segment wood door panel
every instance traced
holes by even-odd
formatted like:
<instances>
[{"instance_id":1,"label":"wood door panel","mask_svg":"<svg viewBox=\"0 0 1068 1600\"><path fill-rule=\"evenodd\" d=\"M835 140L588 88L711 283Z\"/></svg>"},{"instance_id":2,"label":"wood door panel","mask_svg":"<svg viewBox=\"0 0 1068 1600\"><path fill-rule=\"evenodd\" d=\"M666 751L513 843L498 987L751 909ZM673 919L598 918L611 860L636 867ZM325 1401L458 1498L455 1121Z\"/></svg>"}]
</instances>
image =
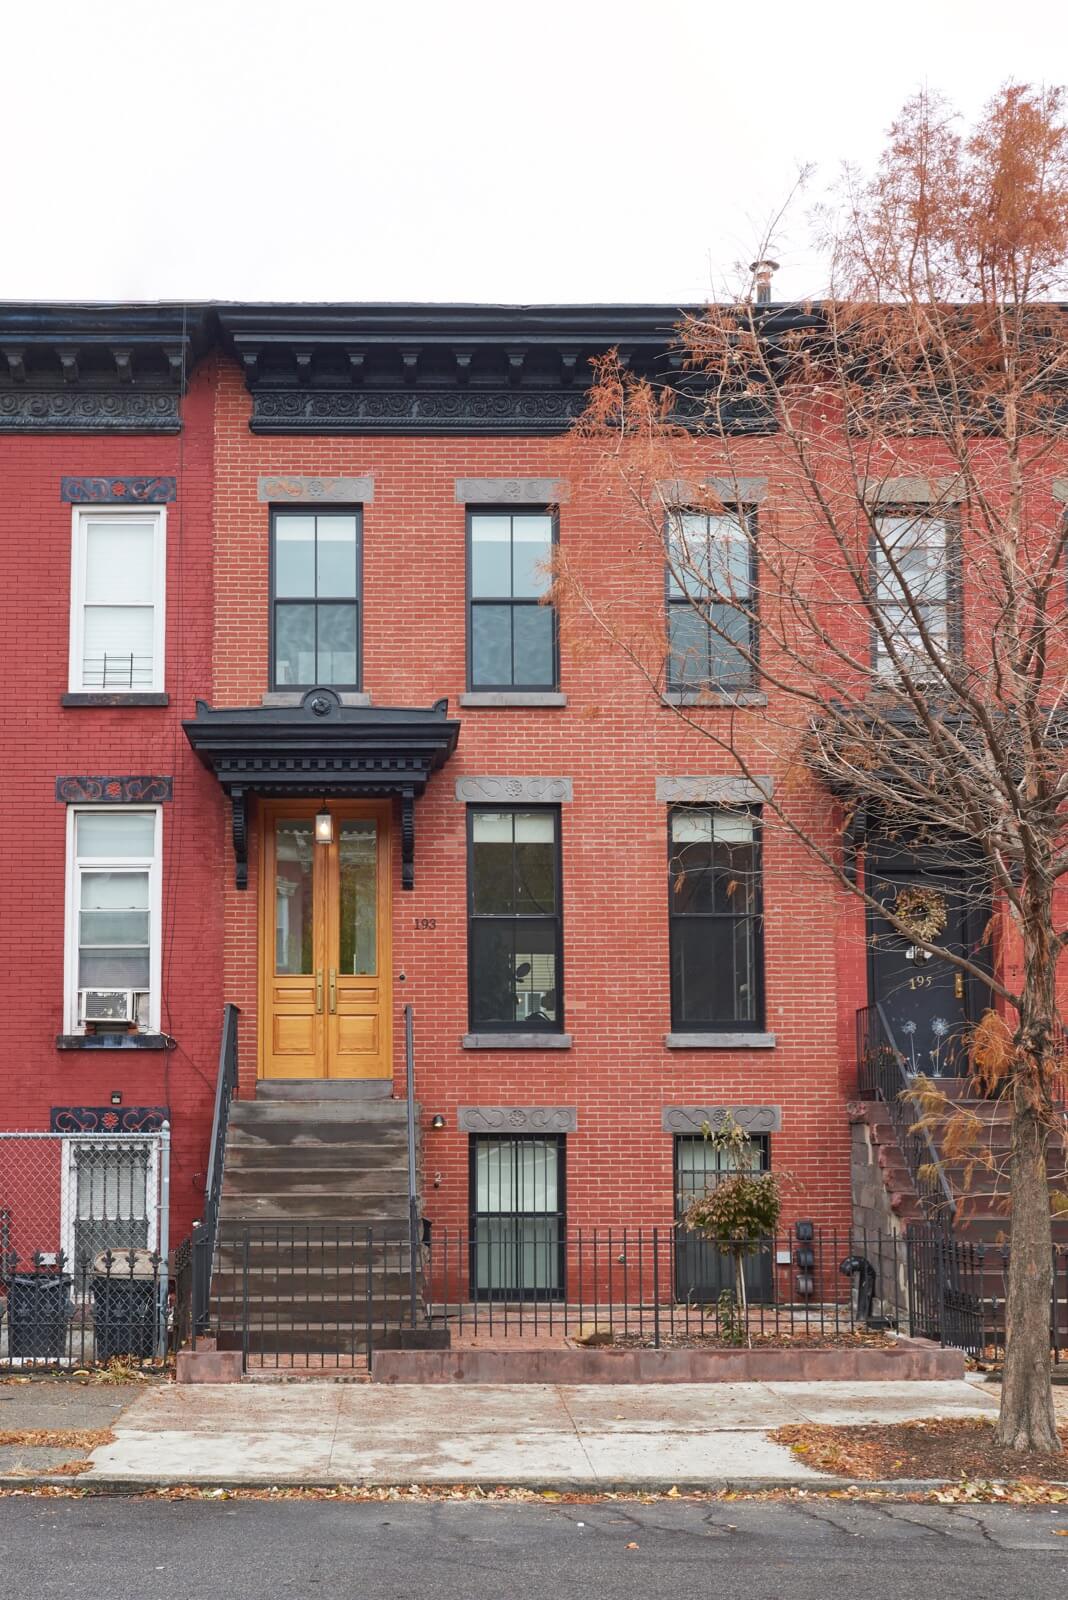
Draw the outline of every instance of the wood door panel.
<instances>
[{"instance_id":1,"label":"wood door panel","mask_svg":"<svg viewBox=\"0 0 1068 1600\"><path fill-rule=\"evenodd\" d=\"M335 837L331 844L312 843L313 803L264 802L263 808L263 896L261 904L261 1074L266 1077L390 1077L392 1072L390 874L390 802L330 802Z\"/></svg>"}]
</instances>

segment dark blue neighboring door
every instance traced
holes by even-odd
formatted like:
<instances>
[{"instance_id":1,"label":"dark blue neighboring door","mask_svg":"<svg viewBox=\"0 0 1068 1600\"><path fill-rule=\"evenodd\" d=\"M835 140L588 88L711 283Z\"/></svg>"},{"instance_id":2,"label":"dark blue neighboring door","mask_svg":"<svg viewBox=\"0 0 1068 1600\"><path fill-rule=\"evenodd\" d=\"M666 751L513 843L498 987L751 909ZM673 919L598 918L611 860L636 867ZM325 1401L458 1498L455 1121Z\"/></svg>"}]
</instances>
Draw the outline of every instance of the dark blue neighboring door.
<instances>
[{"instance_id":1,"label":"dark blue neighboring door","mask_svg":"<svg viewBox=\"0 0 1068 1600\"><path fill-rule=\"evenodd\" d=\"M936 1077L964 1076L968 1073L967 1033L972 1020L970 1003L973 986L949 957L953 953L983 958L973 947L970 931L977 921L973 904L975 879L970 875L917 871L880 871L877 866L869 873L872 898L928 931L928 942L938 945L938 951L929 951L872 909L869 914L869 977L872 1003L879 1002L910 1072Z\"/></svg>"}]
</instances>

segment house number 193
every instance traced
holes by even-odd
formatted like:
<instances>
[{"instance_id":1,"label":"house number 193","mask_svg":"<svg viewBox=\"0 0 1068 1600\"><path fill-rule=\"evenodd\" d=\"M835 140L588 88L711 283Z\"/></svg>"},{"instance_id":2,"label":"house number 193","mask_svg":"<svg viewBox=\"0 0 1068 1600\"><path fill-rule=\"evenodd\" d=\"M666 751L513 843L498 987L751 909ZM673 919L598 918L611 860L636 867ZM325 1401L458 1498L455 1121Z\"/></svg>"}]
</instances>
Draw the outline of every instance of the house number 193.
<instances>
[{"instance_id":1,"label":"house number 193","mask_svg":"<svg viewBox=\"0 0 1068 1600\"><path fill-rule=\"evenodd\" d=\"M418 917L413 920L415 928L421 930L431 930L436 929L436 918L432 917Z\"/></svg>"}]
</instances>

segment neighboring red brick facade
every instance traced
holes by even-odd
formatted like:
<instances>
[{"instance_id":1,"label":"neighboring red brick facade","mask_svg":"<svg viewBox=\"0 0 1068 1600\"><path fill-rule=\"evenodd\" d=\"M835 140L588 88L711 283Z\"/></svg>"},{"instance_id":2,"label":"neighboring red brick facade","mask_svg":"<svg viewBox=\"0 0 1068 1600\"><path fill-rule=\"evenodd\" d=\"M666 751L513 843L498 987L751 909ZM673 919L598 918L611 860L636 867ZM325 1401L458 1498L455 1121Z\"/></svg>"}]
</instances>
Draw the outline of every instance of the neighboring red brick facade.
<instances>
[{"instance_id":1,"label":"neighboring red brick facade","mask_svg":"<svg viewBox=\"0 0 1068 1600\"><path fill-rule=\"evenodd\" d=\"M215 784L192 753L179 725L198 695L210 695L213 373L208 365L194 375L184 403L184 428L180 436L32 436L0 439L0 624L5 662L5 778L0 790L0 836L3 840L4 911L0 929L5 1044L0 1059L0 1129L47 1130L52 1106L108 1106L112 1091L122 1092L124 1106L170 1106L173 1120L172 1229L179 1237L199 1213L216 1070L223 993L218 885L225 870ZM178 1044L168 1051L58 1051L54 1041L63 1031L65 875L65 806L55 800L56 777L79 774L157 774L173 777L174 799L163 806L163 1028ZM166 707L64 708L59 702L68 685L72 506L60 501L61 476L165 474L177 477L177 501L168 507L167 550Z\"/></svg>"}]
</instances>

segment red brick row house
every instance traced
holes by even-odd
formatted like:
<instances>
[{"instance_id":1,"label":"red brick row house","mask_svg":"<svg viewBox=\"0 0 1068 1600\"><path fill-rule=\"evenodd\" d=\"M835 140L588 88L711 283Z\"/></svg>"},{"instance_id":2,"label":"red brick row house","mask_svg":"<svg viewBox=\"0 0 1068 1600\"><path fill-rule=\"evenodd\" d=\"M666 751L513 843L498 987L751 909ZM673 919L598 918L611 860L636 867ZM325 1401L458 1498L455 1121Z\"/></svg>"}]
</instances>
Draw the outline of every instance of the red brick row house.
<instances>
[{"instance_id":1,"label":"red brick row house","mask_svg":"<svg viewBox=\"0 0 1068 1600\"><path fill-rule=\"evenodd\" d=\"M202 1215L224 1004L239 1007L239 1107L321 1105L353 1082L405 1101L405 1006L412 1007L424 1215L435 1224L518 1238L508 1270L522 1276L522 1241L553 1242L567 1226L669 1223L712 1169L701 1124L727 1107L751 1133L754 1159L793 1175L788 1219L848 1228L855 1015L880 985L899 996L901 972L866 962L863 911L820 875L796 840L760 827L761 803L775 784L811 782L766 754L767 691L739 684L674 615L670 585L652 601L685 662L658 699L618 658L576 649L568 617L544 602L553 547L610 561L619 507L568 476L558 441L582 408L589 358L620 345L636 371L668 371L675 310L669 307L225 306L0 306L0 613L7 646L7 773L1 797L7 913L0 928L7 1044L0 1067L0 1129L49 1129L80 1113L88 1125L172 1127L171 1238ZM731 719L760 781L749 781L669 711L696 681L724 688L699 715ZM732 514L757 526L775 492L775 438L754 432ZM921 1025L948 1005L960 1023L979 1000L950 976L911 1001ZM271 1215L271 1195L237 1167L225 1201L232 1214ZM812 783L812 825L836 849L841 818Z\"/></svg>"}]
</instances>

